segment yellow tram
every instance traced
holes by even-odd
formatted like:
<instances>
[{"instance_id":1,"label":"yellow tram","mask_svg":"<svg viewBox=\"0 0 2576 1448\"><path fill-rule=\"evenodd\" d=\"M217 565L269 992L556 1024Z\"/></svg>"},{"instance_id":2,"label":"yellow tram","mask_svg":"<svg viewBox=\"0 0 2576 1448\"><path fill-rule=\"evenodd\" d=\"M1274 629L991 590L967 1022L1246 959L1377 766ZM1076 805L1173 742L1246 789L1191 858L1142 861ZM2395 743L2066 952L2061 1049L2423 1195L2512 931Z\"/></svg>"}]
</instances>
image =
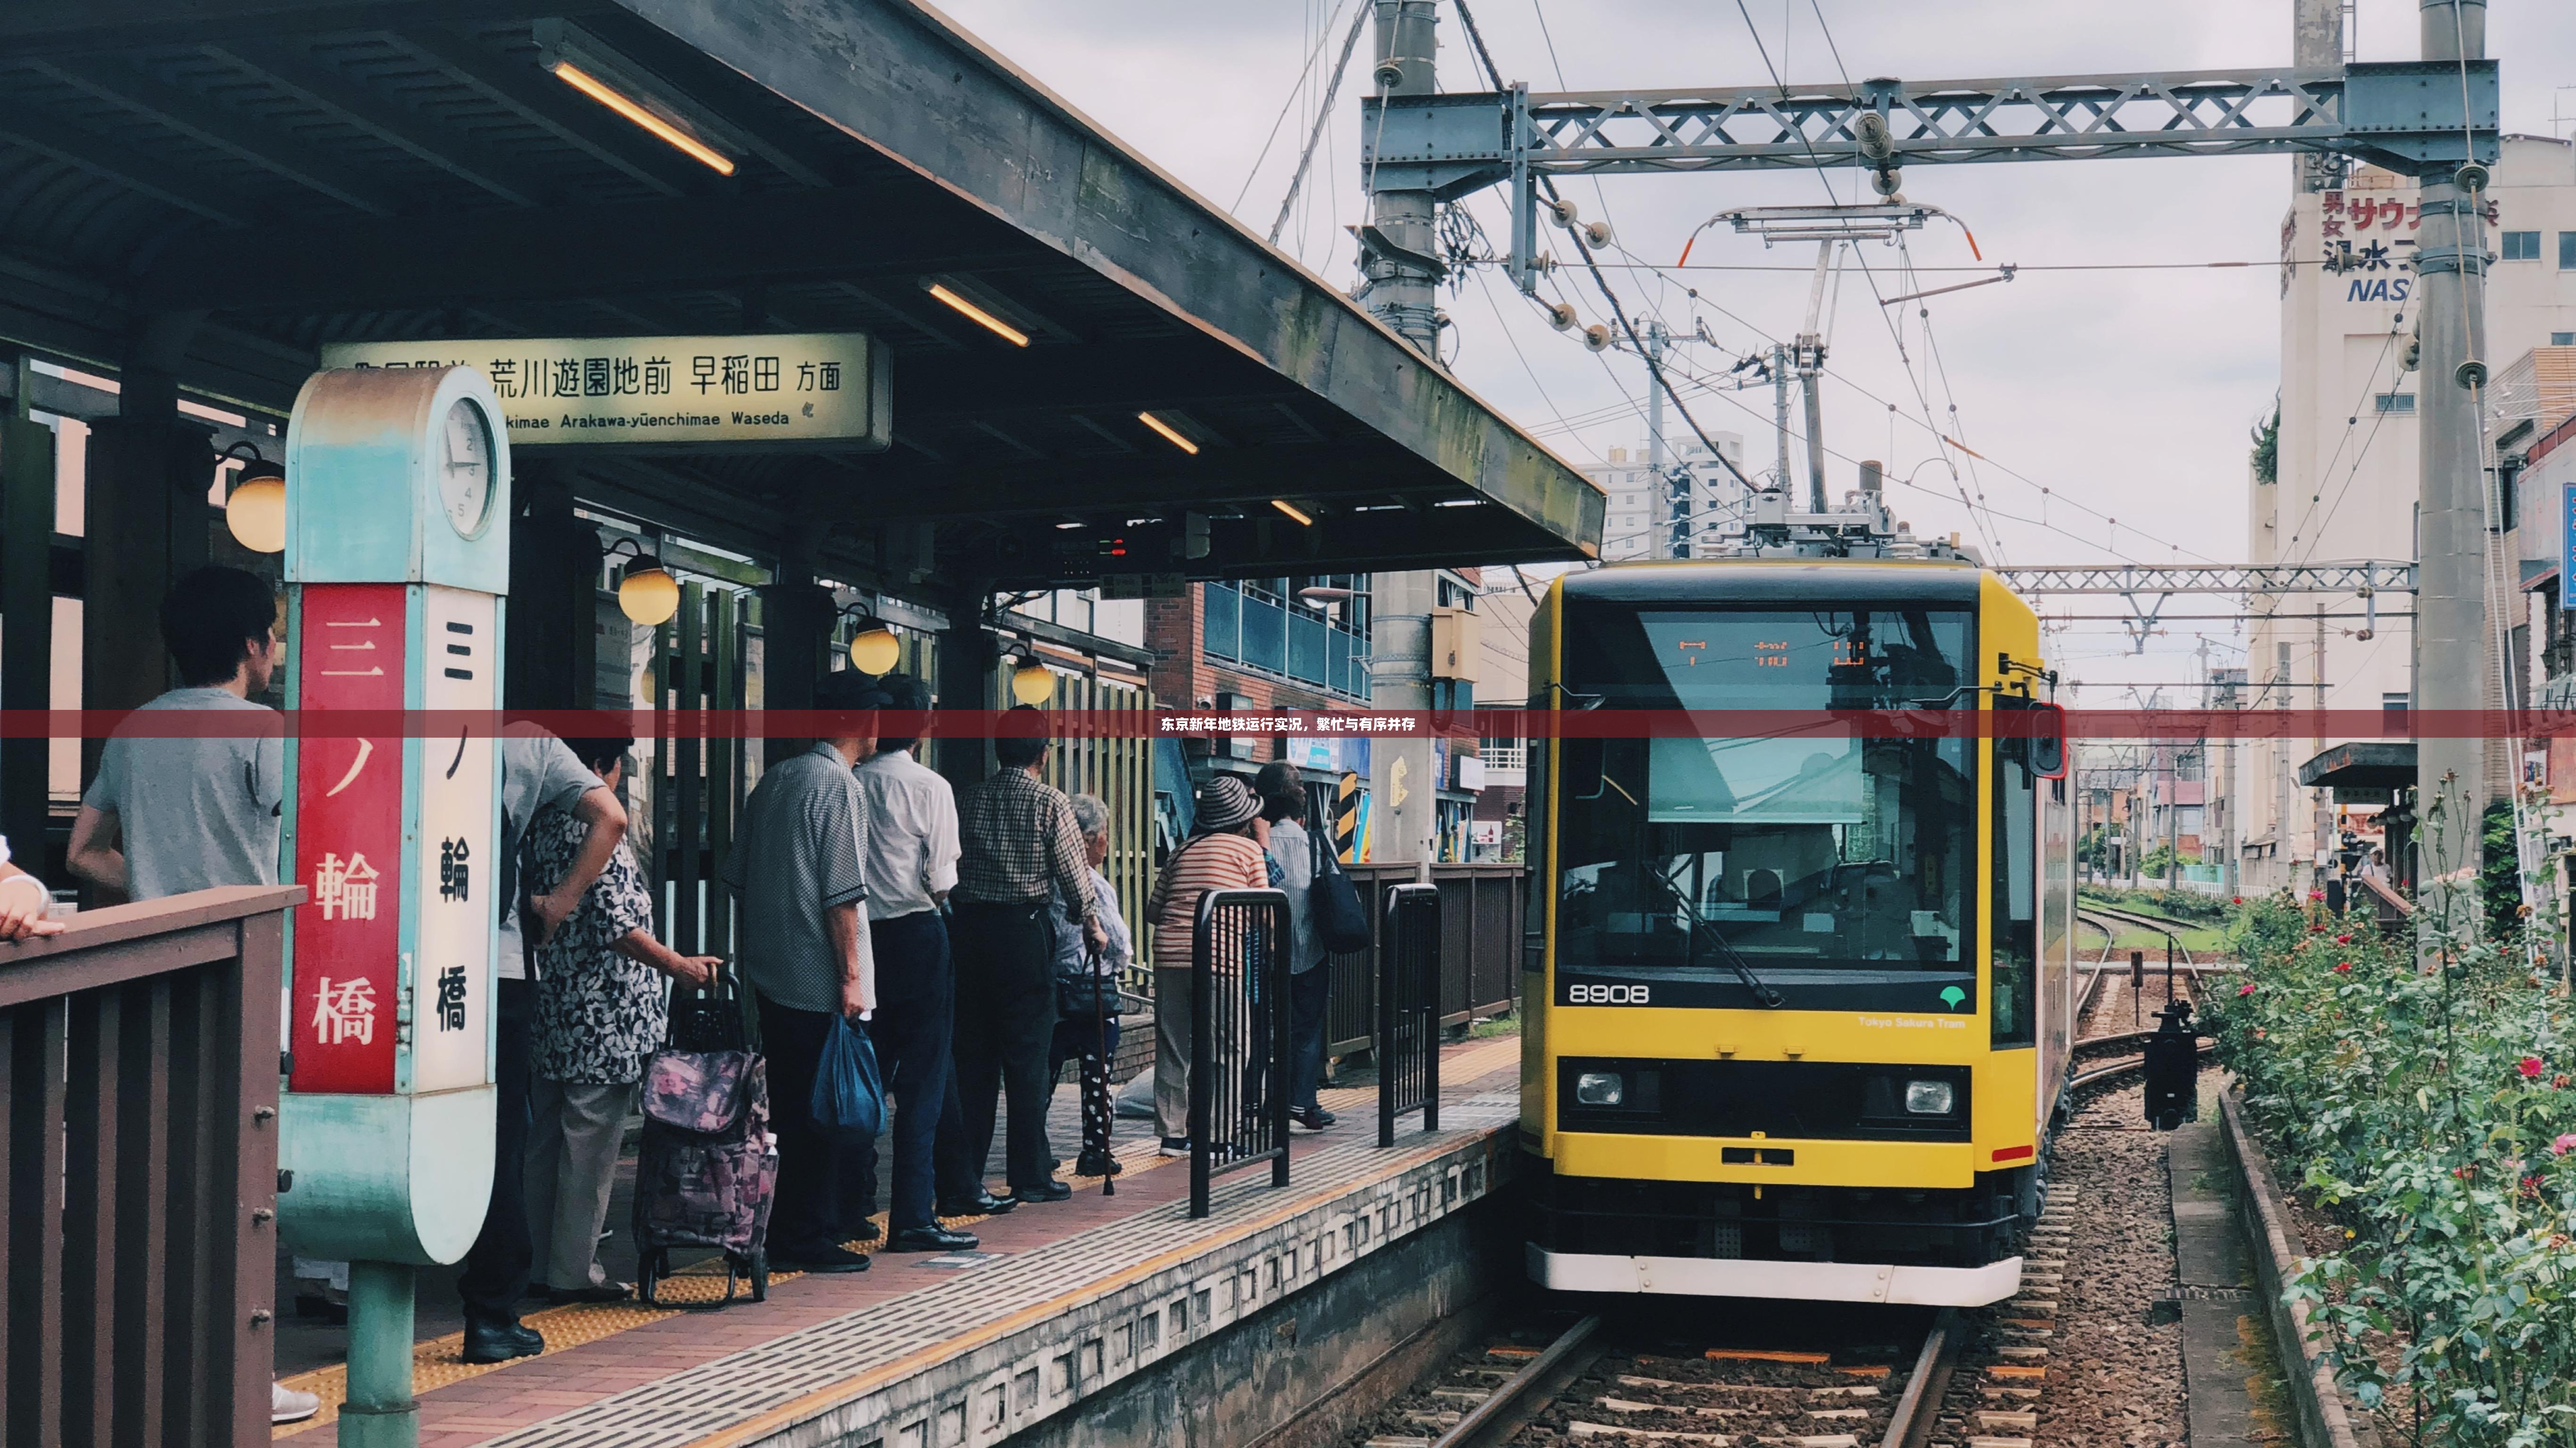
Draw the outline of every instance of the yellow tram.
<instances>
[{"instance_id":1,"label":"yellow tram","mask_svg":"<svg viewBox=\"0 0 2576 1448\"><path fill-rule=\"evenodd\" d=\"M1558 579L1532 625L1532 710L1752 711L1742 737L1583 737L1578 719L1532 744L1521 1146L1539 1159L1526 1259L1535 1282L1560 1290L1960 1305L1991 1303L2018 1290L2023 1233L2038 1215L2046 1134L2060 1097L2072 1027L2072 835L2062 739L2033 611L1986 569L1944 545L1906 540L1871 557L1782 557L1614 566ZM2036 711L2015 725L1953 718L1905 737L1896 712L1860 728L1833 711Z\"/></svg>"}]
</instances>

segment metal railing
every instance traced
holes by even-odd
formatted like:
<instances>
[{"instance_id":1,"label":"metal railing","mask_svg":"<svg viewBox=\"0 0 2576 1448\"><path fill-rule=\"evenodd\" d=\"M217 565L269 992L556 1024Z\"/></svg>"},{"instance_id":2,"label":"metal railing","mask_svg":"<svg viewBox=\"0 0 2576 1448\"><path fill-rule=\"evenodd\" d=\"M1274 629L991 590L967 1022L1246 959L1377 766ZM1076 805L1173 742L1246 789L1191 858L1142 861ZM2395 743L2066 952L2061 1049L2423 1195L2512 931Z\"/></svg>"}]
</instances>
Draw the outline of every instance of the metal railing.
<instances>
[{"instance_id":1,"label":"metal railing","mask_svg":"<svg viewBox=\"0 0 2576 1448\"><path fill-rule=\"evenodd\" d=\"M236 1448L269 1442L269 1382L273 1360L280 1007L284 912L305 897L292 886L217 889L80 914L61 935L0 947L0 1255L0 1438L11 1444L175 1443Z\"/></svg>"},{"instance_id":2,"label":"metal railing","mask_svg":"<svg viewBox=\"0 0 2576 1448\"><path fill-rule=\"evenodd\" d=\"M1377 992L1378 1145L1393 1147L1398 1117L1419 1107L1425 1132L1438 1131L1438 1062L1440 1029L1437 1010L1443 911L1438 886L1418 883L1392 886L1387 892L1383 926L1379 935Z\"/></svg>"},{"instance_id":3,"label":"metal railing","mask_svg":"<svg viewBox=\"0 0 2576 1448\"><path fill-rule=\"evenodd\" d=\"M1209 1216L1211 1178L1265 1160L1273 1162L1272 1186L1288 1185L1290 1042L1287 959L1291 921L1288 898L1280 889L1205 891L1196 909L1191 980L1191 1066L1189 1088L1191 1217Z\"/></svg>"},{"instance_id":4,"label":"metal railing","mask_svg":"<svg viewBox=\"0 0 2576 1448\"><path fill-rule=\"evenodd\" d=\"M1430 867L1432 885L1440 892L1443 926L1439 953L1437 1007L1442 1025L1452 1027L1509 1010L1517 997L1522 969L1524 865L1499 863L1437 863ZM1326 1013L1326 1054L1345 1057L1375 1049L1378 1016L1376 994L1381 970L1375 941L1370 948L1329 955L1326 968L1333 970ZM1388 891L1415 881L1418 867L1411 864L1361 864L1346 867L1372 920L1384 922Z\"/></svg>"}]
</instances>

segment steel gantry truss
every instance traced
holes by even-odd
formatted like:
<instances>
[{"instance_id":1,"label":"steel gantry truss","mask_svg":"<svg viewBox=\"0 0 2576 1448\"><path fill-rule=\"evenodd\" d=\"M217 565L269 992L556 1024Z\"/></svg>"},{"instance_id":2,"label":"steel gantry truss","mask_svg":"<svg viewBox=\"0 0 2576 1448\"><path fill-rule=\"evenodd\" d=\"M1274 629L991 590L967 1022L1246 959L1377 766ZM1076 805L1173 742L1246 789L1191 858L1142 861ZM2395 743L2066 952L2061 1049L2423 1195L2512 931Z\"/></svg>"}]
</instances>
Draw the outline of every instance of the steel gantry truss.
<instances>
[{"instance_id":1,"label":"steel gantry truss","mask_svg":"<svg viewBox=\"0 0 2576 1448\"><path fill-rule=\"evenodd\" d=\"M2381 591L2410 592L2415 588L2415 564L2402 562L2365 560L2297 565L2205 565L2201 566L2111 565L2006 566L1990 569L2016 592L2025 596L2101 594L2134 598L2145 595L2334 593L2366 597Z\"/></svg>"},{"instance_id":2,"label":"steel gantry truss","mask_svg":"<svg viewBox=\"0 0 2576 1448\"><path fill-rule=\"evenodd\" d=\"M1927 82L1878 78L1836 85L1532 93L1524 84L1499 92L1379 96L1364 100L1362 165L1378 192L1426 192L1447 200L1503 181L1512 191L1511 270L1526 291L1548 263L1538 254L1536 189L1542 178L1586 173L1864 167L1879 173L1881 195L1894 193L1897 170L1909 164L2306 152L2352 156L2413 174L2428 163L2495 160L2499 86L2493 61L2390 63Z\"/></svg>"}]
</instances>

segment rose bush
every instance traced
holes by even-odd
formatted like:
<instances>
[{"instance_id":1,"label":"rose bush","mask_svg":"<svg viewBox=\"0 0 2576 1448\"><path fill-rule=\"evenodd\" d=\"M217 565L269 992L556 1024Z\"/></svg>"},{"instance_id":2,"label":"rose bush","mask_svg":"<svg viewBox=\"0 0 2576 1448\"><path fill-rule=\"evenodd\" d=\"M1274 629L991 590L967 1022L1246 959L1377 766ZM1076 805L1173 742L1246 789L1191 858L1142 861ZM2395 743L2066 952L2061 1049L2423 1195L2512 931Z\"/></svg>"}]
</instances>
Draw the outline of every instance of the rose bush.
<instances>
[{"instance_id":1,"label":"rose bush","mask_svg":"<svg viewBox=\"0 0 2576 1448\"><path fill-rule=\"evenodd\" d=\"M2333 1335L2345 1385L2396 1442L2522 1448L2576 1441L2576 1113L2576 1091L2568 1090L2567 1000L2533 966L2521 940L2446 941L2421 964L2413 935L2384 937L2367 924L2333 936L2321 905L2279 897L2248 904L2231 933L2247 986L2212 1001L2205 1018L2255 1127L2271 1144L2284 1178L2349 1231L2343 1252L2304 1261L2291 1287Z\"/></svg>"}]
</instances>

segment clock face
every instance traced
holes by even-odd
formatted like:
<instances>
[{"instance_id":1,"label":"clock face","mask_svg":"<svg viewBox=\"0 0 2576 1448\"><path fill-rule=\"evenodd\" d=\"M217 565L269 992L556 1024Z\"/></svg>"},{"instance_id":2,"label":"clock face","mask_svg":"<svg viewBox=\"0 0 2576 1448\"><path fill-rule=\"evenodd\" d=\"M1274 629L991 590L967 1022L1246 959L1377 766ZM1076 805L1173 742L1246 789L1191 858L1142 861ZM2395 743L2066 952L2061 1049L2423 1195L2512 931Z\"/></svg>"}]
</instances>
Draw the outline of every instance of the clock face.
<instances>
[{"instance_id":1,"label":"clock face","mask_svg":"<svg viewBox=\"0 0 2576 1448\"><path fill-rule=\"evenodd\" d=\"M448 521L460 536L471 538L482 532L490 507L493 491L494 451L489 420L482 407L467 397L454 401L441 425L433 451L440 498Z\"/></svg>"}]
</instances>

